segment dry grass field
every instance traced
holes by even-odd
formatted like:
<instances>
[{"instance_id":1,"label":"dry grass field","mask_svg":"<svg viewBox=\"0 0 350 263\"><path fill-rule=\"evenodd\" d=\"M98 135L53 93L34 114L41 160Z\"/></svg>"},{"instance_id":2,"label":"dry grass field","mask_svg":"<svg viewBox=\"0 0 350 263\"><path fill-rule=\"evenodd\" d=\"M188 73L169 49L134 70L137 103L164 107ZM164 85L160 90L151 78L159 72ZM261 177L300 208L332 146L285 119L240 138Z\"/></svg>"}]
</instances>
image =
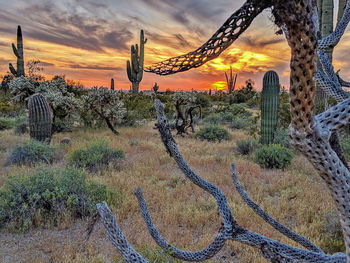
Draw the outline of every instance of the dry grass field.
<instances>
[{"instance_id":1,"label":"dry grass field","mask_svg":"<svg viewBox=\"0 0 350 263\"><path fill-rule=\"evenodd\" d=\"M115 136L108 130L78 130L71 133L55 134L52 144L57 146L57 152L53 166L65 167L67 155L74 149L82 147L96 139L105 138L111 147L124 150L126 157L119 171L112 168L93 174L88 174L90 179L108 186L113 192L108 201L130 243L137 249L143 251L156 249L157 246L149 234L138 209L136 198L133 193L134 188L141 187L156 225L163 236L171 243L182 249L197 250L204 248L213 240L221 224L214 198L188 181L183 175L173 160L167 154L158 133L154 128L154 121L135 128L119 128L120 136ZM334 252L331 248L341 241L334 239L339 227L336 218L335 208L329 193L324 184L308 161L299 154L295 154L291 164L285 171L262 169L254 161L254 156L244 157L238 154L235 149L237 140L247 138L246 132L242 130L230 131L232 139L221 143L215 143L197 140L192 135L185 137L175 136L181 152L195 172L207 180L217 185L224 193L238 223L243 226L266 236L295 246L295 243L285 238L262 220L241 200L234 187L230 174L230 163L236 163L240 180L253 200L274 217L291 228L296 232L303 235L328 252ZM116 250L112 247L107 239L101 221L98 222L88 241L85 242L85 230L88 224L88 220L73 220L68 218L55 227L40 226L23 234L0 232L0 262L6 263L13 262L72 262L76 263L117 262L121 260ZM29 139L29 135L20 137L13 134L13 130L0 131L0 187L4 185L10 175L27 173L34 167L2 167L12 148ZM224 248L215 258L207 262L266 262L255 249L234 242L228 241ZM59 141L65 137L71 137L72 144L65 146L59 145Z\"/></svg>"}]
</instances>

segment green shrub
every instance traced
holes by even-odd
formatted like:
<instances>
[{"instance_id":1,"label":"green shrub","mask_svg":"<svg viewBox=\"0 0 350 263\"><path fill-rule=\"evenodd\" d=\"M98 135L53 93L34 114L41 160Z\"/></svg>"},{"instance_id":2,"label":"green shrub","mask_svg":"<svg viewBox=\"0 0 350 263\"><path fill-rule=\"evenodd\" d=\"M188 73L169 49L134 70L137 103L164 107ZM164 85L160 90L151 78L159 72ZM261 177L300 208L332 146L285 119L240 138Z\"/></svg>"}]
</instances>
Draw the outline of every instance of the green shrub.
<instances>
[{"instance_id":1,"label":"green shrub","mask_svg":"<svg viewBox=\"0 0 350 263\"><path fill-rule=\"evenodd\" d=\"M256 160L259 165L264 168L278 168L282 169L289 165L293 157L293 152L289 149L285 147L278 144L272 144L270 145L266 145L257 150L256 155Z\"/></svg>"},{"instance_id":2,"label":"green shrub","mask_svg":"<svg viewBox=\"0 0 350 263\"><path fill-rule=\"evenodd\" d=\"M244 129L248 124L246 119L243 119L237 118L232 120L229 126L230 128L235 130L236 129Z\"/></svg>"},{"instance_id":3,"label":"green shrub","mask_svg":"<svg viewBox=\"0 0 350 263\"><path fill-rule=\"evenodd\" d=\"M55 152L55 148L49 144L41 142L34 140L27 141L23 146L19 146L13 149L4 166L13 165L32 165L43 162L46 163L52 163L54 158Z\"/></svg>"},{"instance_id":4,"label":"green shrub","mask_svg":"<svg viewBox=\"0 0 350 263\"><path fill-rule=\"evenodd\" d=\"M290 143L289 145L290 140L289 136L288 131L287 129L280 128L275 131L274 136L273 143L275 144L279 144L285 147L290 148Z\"/></svg>"},{"instance_id":5,"label":"green shrub","mask_svg":"<svg viewBox=\"0 0 350 263\"><path fill-rule=\"evenodd\" d=\"M14 126L14 120L10 118L6 117L0 117L0 131L3 130L12 129Z\"/></svg>"},{"instance_id":6,"label":"green shrub","mask_svg":"<svg viewBox=\"0 0 350 263\"><path fill-rule=\"evenodd\" d=\"M31 228L34 226L43 224L48 225L55 225L67 217L79 218L89 216L94 212L96 203L100 202L106 199L106 187L100 184L86 180L86 176L83 171L74 169L56 170L52 170L52 168L41 167L32 174L28 176L18 175L10 177L7 183L0 191L0 226L5 227L9 230L14 230L20 232Z\"/></svg>"},{"instance_id":7,"label":"green shrub","mask_svg":"<svg viewBox=\"0 0 350 263\"><path fill-rule=\"evenodd\" d=\"M223 121L222 117L220 113L213 113L211 114L210 114L206 117L203 119L203 122L211 124L217 124L215 125L223 123Z\"/></svg>"},{"instance_id":8,"label":"green shrub","mask_svg":"<svg viewBox=\"0 0 350 263\"><path fill-rule=\"evenodd\" d=\"M75 150L70 154L69 159L69 164L76 168L84 168L90 172L97 172L98 170L107 168L112 163L116 168L120 164L120 160L124 158L124 153L122 150L109 148L107 141L103 140L98 140L89 145L84 149L80 148Z\"/></svg>"},{"instance_id":9,"label":"green shrub","mask_svg":"<svg viewBox=\"0 0 350 263\"><path fill-rule=\"evenodd\" d=\"M350 136L342 136L340 139L340 143L342 151L342 152L347 160L349 160L350 158Z\"/></svg>"},{"instance_id":10,"label":"green shrub","mask_svg":"<svg viewBox=\"0 0 350 263\"><path fill-rule=\"evenodd\" d=\"M223 140L228 140L230 139L230 135L227 130L220 126L214 125L209 125L200 129L196 134L196 138L203 140L213 141L213 142L217 141L221 142Z\"/></svg>"},{"instance_id":11,"label":"green shrub","mask_svg":"<svg viewBox=\"0 0 350 263\"><path fill-rule=\"evenodd\" d=\"M258 140L250 138L249 138L245 140L240 140L236 142L238 152L243 155L247 155L251 154L254 150L258 148L259 144Z\"/></svg>"}]
</instances>

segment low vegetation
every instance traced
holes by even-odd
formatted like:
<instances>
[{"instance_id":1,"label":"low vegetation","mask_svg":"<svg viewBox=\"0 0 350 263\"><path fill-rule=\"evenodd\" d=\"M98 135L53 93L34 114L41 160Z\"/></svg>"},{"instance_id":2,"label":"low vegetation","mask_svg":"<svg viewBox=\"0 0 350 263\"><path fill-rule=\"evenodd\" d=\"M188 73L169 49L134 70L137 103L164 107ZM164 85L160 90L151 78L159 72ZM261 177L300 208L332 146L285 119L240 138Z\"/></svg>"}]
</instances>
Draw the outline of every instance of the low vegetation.
<instances>
[{"instance_id":1,"label":"low vegetation","mask_svg":"<svg viewBox=\"0 0 350 263\"><path fill-rule=\"evenodd\" d=\"M125 156L123 150L115 149L108 147L108 142L104 140L99 140L90 144L83 148L76 149L72 152L68 158L70 165L76 168L83 168L90 172L96 172L102 169L107 168L111 163L115 169L118 169L121 163L121 161Z\"/></svg>"},{"instance_id":2,"label":"low vegetation","mask_svg":"<svg viewBox=\"0 0 350 263\"><path fill-rule=\"evenodd\" d=\"M30 175L15 175L11 177L0 191L0 226L16 232L26 231L34 226L45 225L55 225L68 217L79 218L85 217L91 215L95 210L95 204L106 199L106 187L100 184L86 180L85 172L74 169L51 169L47 167L40 167Z\"/></svg>"}]
</instances>

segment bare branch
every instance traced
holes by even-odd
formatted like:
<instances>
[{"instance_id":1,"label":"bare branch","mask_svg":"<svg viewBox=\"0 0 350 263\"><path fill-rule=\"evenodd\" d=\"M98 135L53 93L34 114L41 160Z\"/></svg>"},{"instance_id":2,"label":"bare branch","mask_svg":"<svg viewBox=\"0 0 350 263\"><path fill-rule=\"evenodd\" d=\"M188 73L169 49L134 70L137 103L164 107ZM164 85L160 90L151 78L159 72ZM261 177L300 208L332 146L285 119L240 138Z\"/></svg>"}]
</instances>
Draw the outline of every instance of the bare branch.
<instances>
[{"instance_id":1,"label":"bare branch","mask_svg":"<svg viewBox=\"0 0 350 263\"><path fill-rule=\"evenodd\" d=\"M144 263L148 263L138 252L134 250L127 240L125 236L117 223L115 215L111 211L105 201L104 203L97 204L97 208L99 213L101 217L109 239L122 256L126 262Z\"/></svg>"},{"instance_id":2,"label":"bare branch","mask_svg":"<svg viewBox=\"0 0 350 263\"><path fill-rule=\"evenodd\" d=\"M282 234L314 252L323 253L323 251L304 237L295 233L285 226L280 223L266 212L257 205L249 196L244 189L239 180L237 175L236 168L234 163L232 163L231 168L231 175L235 185L237 191L240 195L243 201L258 215L274 228Z\"/></svg>"},{"instance_id":3,"label":"bare branch","mask_svg":"<svg viewBox=\"0 0 350 263\"><path fill-rule=\"evenodd\" d=\"M184 251L180 250L173 246L168 243L162 236L156 228L153 222L148 209L147 205L140 188L135 189L135 194L138 200L139 207L150 234L158 245L172 256L179 259L189 261L203 261L212 257L224 246L226 240L229 236L228 235L223 228L220 229L218 234L213 242L206 248L200 251L194 252Z\"/></svg>"},{"instance_id":4,"label":"bare branch","mask_svg":"<svg viewBox=\"0 0 350 263\"><path fill-rule=\"evenodd\" d=\"M189 70L189 69L198 67L217 57L237 39L241 33L243 33L249 26L257 15L261 13L267 7L271 6L270 1L248 0L243 6L231 15L231 16L207 42L197 49L187 54L175 57L155 64L150 67L145 69L146 72L150 72L162 75L167 75Z\"/></svg>"}]
</instances>

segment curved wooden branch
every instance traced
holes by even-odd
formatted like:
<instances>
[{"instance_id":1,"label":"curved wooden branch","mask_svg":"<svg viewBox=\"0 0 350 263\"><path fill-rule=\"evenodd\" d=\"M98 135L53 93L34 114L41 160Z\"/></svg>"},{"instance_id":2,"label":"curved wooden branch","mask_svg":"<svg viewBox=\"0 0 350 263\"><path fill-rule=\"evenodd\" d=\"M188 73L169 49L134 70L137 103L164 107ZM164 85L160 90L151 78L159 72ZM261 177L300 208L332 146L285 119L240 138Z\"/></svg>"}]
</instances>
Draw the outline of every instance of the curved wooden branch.
<instances>
[{"instance_id":1,"label":"curved wooden branch","mask_svg":"<svg viewBox=\"0 0 350 263\"><path fill-rule=\"evenodd\" d=\"M101 217L109 239L113 245L127 262L144 263L148 263L148 261L143 258L138 252L134 250L127 240L125 236L117 223L115 215L111 211L105 201L104 203L97 204L97 209Z\"/></svg>"},{"instance_id":2,"label":"curved wooden branch","mask_svg":"<svg viewBox=\"0 0 350 263\"><path fill-rule=\"evenodd\" d=\"M278 231L287 237L291 239L300 244L306 248L312 251L320 253L324 253L323 251L303 236L299 235L292 231L288 228L280 223L266 212L257 205L249 196L244 189L239 180L237 175L235 163L232 163L231 168L231 175L235 185L235 187L242 199L250 208L266 222Z\"/></svg>"},{"instance_id":3,"label":"curved wooden branch","mask_svg":"<svg viewBox=\"0 0 350 263\"><path fill-rule=\"evenodd\" d=\"M250 25L256 16L271 5L270 1L247 0L243 5L243 6L231 15L231 16L208 41L196 50L184 55L178 56L155 64L145 69L145 71L161 75L168 75L198 67L217 57L237 39Z\"/></svg>"},{"instance_id":4,"label":"curved wooden branch","mask_svg":"<svg viewBox=\"0 0 350 263\"><path fill-rule=\"evenodd\" d=\"M167 251L172 256L179 259L189 261L203 261L208 259L214 256L217 252L221 250L229 236L226 232L224 228L220 229L214 241L206 248L202 250L196 252L182 251L171 245L166 241L155 227L149 212L147 205L140 188L135 189L135 194L138 200L138 204L144 220L146 224L150 234L158 245L163 249Z\"/></svg>"}]
</instances>

